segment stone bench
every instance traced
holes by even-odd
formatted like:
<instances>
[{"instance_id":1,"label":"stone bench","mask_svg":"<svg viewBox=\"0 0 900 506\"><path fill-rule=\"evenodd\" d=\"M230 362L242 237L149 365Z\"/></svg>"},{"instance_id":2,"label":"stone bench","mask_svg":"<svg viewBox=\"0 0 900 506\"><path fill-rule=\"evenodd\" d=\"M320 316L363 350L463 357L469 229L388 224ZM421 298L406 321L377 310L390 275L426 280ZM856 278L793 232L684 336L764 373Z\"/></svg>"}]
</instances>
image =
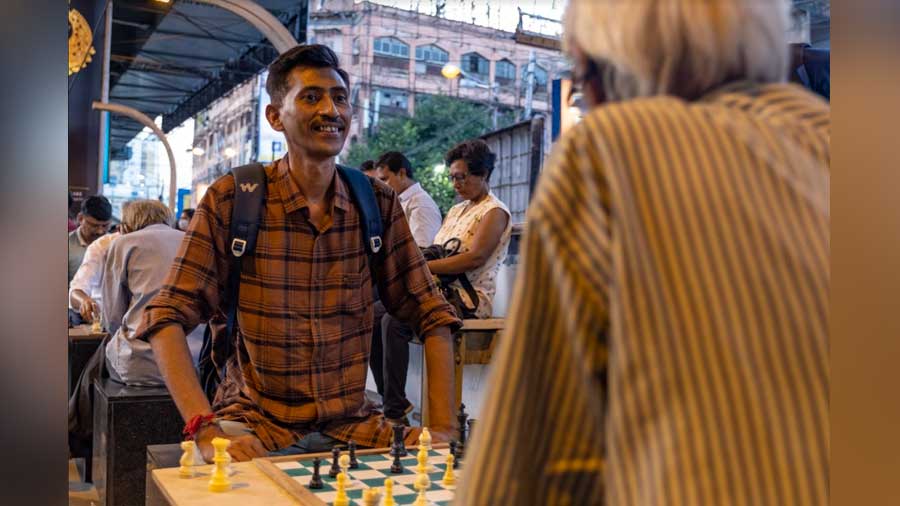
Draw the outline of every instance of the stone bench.
<instances>
[{"instance_id":1,"label":"stone bench","mask_svg":"<svg viewBox=\"0 0 900 506\"><path fill-rule=\"evenodd\" d=\"M148 445L181 442L183 422L166 387L130 387L107 378L94 381L93 446L93 481L98 493L101 506L120 506L143 505L145 501L146 454Z\"/></svg>"}]
</instances>

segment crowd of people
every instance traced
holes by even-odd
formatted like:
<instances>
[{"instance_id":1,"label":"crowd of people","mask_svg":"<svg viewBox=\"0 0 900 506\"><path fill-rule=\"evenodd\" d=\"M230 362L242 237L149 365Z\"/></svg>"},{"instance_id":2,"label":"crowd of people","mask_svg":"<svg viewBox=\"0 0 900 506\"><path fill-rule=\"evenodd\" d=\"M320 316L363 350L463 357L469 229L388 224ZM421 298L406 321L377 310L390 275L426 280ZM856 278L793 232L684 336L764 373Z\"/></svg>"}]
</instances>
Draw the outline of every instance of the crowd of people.
<instances>
[{"instance_id":1,"label":"crowd of people","mask_svg":"<svg viewBox=\"0 0 900 506\"><path fill-rule=\"evenodd\" d=\"M519 272L504 336L494 359L487 396L456 500L462 504L821 504L827 501L828 447L828 181L830 110L826 101L786 81L788 13L782 0L675 1L665 8L650 0L569 0L564 22L564 45L574 64L574 83L589 108L581 122L558 139L529 209ZM255 248L245 258L236 253L230 230L237 193L256 191L225 175L210 186L194 212L182 215L177 232L162 204L144 201L127 204L119 232L105 235L113 216L102 196L85 199L69 240L70 306L86 320L100 317L113 337L105 353L118 381L166 385L204 459L211 459L213 437L229 437L233 459L324 450L352 439L362 446L389 447L393 424L407 424L412 405L404 393L411 341L424 347L433 442L448 441L455 431L451 333L467 318L491 317L498 269L506 255L512 226L509 209L490 190L496 156L479 138L456 145L444 157L458 201L445 216L416 180L415 170L403 153L392 151L363 164L382 221L379 242L367 242L361 232L365 213L335 164L351 124L350 79L329 47L311 44L285 51L268 69L266 119L287 140L287 155L265 167L265 198ZM230 343L231 353L215 358L221 374L214 397L206 396L185 336L205 322L223 322L230 296L237 307L234 325L210 325L211 345ZM384 403L380 410L364 393L370 367ZM239 292L228 289L231 272L239 272ZM413 443L420 429L407 427L403 435Z\"/></svg>"}]
</instances>

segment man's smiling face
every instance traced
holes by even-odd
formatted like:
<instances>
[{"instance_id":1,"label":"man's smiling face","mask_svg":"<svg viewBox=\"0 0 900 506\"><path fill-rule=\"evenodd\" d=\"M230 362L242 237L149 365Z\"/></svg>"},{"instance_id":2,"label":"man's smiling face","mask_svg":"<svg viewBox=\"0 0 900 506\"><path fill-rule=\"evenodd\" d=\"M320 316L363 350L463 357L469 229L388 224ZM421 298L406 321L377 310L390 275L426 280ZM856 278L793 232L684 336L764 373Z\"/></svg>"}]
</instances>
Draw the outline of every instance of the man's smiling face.
<instances>
[{"instance_id":1,"label":"man's smiling face","mask_svg":"<svg viewBox=\"0 0 900 506\"><path fill-rule=\"evenodd\" d=\"M281 104L271 104L267 111L267 117L274 130L283 132L289 144L300 150L299 154L315 159L333 157L339 154L346 139L352 116L352 110L349 100L349 92L346 84L334 68L295 67L288 76L288 89Z\"/></svg>"}]
</instances>

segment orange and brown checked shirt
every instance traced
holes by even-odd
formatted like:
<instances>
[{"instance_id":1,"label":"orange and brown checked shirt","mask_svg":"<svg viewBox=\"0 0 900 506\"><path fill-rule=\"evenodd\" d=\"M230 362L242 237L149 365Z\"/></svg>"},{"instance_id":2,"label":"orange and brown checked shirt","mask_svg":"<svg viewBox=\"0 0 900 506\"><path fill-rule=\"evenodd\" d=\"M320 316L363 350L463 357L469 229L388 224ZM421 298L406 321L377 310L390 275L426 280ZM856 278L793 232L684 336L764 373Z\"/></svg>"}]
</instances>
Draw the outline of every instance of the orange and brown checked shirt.
<instances>
[{"instance_id":1,"label":"orange and brown checked shirt","mask_svg":"<svg viewBox=\"0 0 900 506\"><path fill-rule=\"evenodd\" d=\"M219 386L213 408L222 418L246 422L270 451L291 445L313 430L344 441L351 439L364 446L389 446L391 435L390 424L367 402L364 394L373 323L372 274L388 312L411 323L419 335L426 336L439 326L459 326L459 321L440 293L413 238L396 195L385 184L372 180L384 224L382 253L371 270L362 237L360 215L343 181L335 174L332 220L319 230L309 221L308 204L290 173L286 157L266 167L267 199L254 253L243 264L239 296L237 352L228 361L227 376ZM211 185L200 203L163 287L147 308L136 337L148 340L161 326L179 322L187 332L212 317L223 303L231 258L227 243L235 189L233 177L226 175Z\"/></svg>"}]
</instances>

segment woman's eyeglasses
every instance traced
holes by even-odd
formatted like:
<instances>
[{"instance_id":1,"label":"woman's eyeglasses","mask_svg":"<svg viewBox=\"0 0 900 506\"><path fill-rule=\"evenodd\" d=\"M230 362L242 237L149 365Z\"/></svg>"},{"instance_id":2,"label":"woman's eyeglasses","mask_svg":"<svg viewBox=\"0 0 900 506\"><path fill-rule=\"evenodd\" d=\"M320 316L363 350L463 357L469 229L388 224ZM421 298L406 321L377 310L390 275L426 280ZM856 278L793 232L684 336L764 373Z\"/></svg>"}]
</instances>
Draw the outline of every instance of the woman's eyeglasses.
<instances>
[{"instance_id":1,"label":"woman's eyeglasses","mask_svg":"<svg viewBox=\"0 0 900 506\"><path fill-rule=\"evenodd\" d=\"M467 179L469 177L469 173L465 173L465 174L458 175L448 174L448 179L449 179L451 183L457 182L464 183Z\"/></svg>"}]
</instances>

